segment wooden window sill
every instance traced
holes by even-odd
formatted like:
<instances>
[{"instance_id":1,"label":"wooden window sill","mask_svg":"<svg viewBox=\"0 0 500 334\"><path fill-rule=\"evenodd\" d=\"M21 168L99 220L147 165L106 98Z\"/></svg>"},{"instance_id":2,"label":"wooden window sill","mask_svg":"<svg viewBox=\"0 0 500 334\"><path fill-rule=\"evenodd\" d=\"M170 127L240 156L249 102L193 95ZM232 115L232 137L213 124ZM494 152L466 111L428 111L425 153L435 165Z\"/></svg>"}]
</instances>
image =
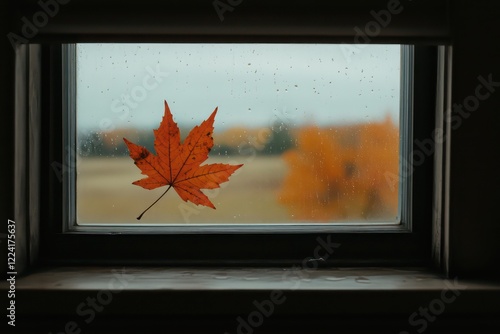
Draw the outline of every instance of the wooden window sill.
<instances>
[{"instance_id":1,"label":"wooden window sill","mask_svg":"<svg viewBox=\"0 0 500 334\"><path fill-rule=\"evenodd\" d=\"M274 302L273 315L289 316L311 314L318 316L353 315L392 315L399 314L408 316L422 307L427 307L435 300L444 300L446 314L500 315L500 283L471 280L447 279L422 268L332 268L307 271L289 268L217 268L113 267L57 267L44 268L16 280L16 313L23 316L75 316L76 309L89 298L103 301L102 315L138 316L186 315L221 316L244 315L256 309L255 304L266 300ZM3 294L7 294L8 284L4 279L0 286ZM112 298L106 305L106 298Z\"/></svg>"}]
</instances>

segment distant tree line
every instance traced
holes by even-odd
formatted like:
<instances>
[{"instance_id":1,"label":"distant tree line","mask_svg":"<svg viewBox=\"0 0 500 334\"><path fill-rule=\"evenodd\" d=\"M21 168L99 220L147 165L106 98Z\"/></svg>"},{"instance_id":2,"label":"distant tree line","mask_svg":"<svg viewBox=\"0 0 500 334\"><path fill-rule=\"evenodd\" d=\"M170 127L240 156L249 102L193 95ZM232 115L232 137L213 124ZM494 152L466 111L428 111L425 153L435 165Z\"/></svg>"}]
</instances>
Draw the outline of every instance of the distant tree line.
<instances>
[{"instance_id":1,"label":"distant tree line","mask_svg":"<svg viewBox=\"0 0 500 334\"><path fill-rule=\"evenodd\" d=\"M123 140L124 137L137 144L145 147L154 153L154 142L155 138L152 130L130 130L122 131L103 132L91 131L81 133L78 138L79 147L78 148L80 156L124 156L129 154L128 149ZM295 147L295 142L287 126L272 126L266 140L261 144L264 146L255 152L260 155L278 155L291 148ZM211 156L232 155L239 155L240 146L241 142L236 142L232 145L226 143L218 145L216 141L210 153ZM190 129L181 129L181 134L187 135ZM252 138L243 138L243 141L250 141Z\"/></svg>"}]
</instances>

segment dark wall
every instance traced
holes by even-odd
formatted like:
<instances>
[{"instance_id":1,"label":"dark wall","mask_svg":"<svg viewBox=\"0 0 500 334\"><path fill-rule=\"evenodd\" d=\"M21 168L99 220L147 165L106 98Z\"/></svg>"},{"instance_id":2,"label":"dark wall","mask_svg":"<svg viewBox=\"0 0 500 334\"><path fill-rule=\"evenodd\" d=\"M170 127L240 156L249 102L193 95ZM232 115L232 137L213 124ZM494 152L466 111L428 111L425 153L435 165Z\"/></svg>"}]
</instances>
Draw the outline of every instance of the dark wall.
<instances>
[{"instance_id":1,"label":"dark wall","mask_svg":"<svg viewBox=\"0 0 500 334\"><path fill-rule=\"evenodd\" d=\"M10 23L10 18L11 10L8 1L0 1L0 29L2 36L0 43L0 124L2 128L0 132L0 144L2 155L2 162L0 170L0 213L2 216L0 226L0 234L7 234L7 219L14 219L13 196L13 183L14 173L12 161L14 154L14 111L13 107L14 99L14 51L6 37L11 28ZM6 239L0 238L0 268L6 268L7 258Z\"/></svg>"},{"instance_id":2,"label":"dark wall","mask_svg":"<svg viewBox=\"0 0 500 334\"><path fill-rule=\"evenodd\" d=\"M452 133L451 143L450 216L450 275L473 275L479 272L486 274L500 274L500 219L499 215L500 201L500 68L500 28L499 23L500 5L498 1L453 1L452 12L453 42L453 85L452 102L459 104L470 103L470 115L456 116L457 123L452 123L456 128ZM490 96L479 101L477 108L474 104L476 89L481 83L478 77L488 79L489 75L496 84ZM461 115L457 108L452 114ZM485 94L487 90L481 89L480 93Z\"/></svg>"}]
</instances>

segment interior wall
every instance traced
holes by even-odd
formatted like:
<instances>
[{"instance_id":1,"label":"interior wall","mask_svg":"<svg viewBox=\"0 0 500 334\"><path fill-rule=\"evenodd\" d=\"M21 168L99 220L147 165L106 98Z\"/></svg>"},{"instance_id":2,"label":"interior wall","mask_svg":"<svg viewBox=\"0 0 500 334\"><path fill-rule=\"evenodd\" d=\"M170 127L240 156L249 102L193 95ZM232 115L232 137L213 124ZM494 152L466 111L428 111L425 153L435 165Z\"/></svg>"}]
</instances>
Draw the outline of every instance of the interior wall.
<instances>
[{"instance_id":1,"label":"interior wall","mask_svg":"<svg viewBox=\"0 0 500 334\"><path fill-rule=\"evenodd\" d=\"M461 0L452 2L452 25L453 59L452 102L455 106L452 111L452 132L451 136L450 211L450 276L478 276L482 274L486 277L500 274L500 250L499 246L500 230L499 205L500 165L500 33L499 21L500 5L498 1L479 1ZM490 79L495 82L488 85L484 83ZM489 86L483 89L478 86Z\"/></svg>"}]
</instances>

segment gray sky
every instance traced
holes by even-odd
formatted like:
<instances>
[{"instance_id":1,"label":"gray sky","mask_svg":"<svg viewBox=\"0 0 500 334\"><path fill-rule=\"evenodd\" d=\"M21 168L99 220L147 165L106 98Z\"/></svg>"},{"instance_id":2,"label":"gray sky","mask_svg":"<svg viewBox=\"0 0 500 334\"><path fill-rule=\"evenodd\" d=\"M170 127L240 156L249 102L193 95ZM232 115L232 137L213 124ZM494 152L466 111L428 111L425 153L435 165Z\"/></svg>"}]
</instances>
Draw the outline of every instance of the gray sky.
<instances>
[{"instance_id":1,"label":"gray sky","mask_svg":"<svg viewBox=\"0 0 500 334\"><path fill-rule=\"evenodd\" d=\"M163 100L167 100L177 123L183 126L192 126L207 118L216 106L220 107L215 122L216 131L231 126L268 126L278 114L293 126L315 123L322 125L331 125L383 119L388 112L396 123L399 115L400 45L368 45L346 59L339 45L311 44L91 44L77 44L77 121L79 130L104 130L123 127L157 128L163 116Z\"/></svg>"}]
</instances>

